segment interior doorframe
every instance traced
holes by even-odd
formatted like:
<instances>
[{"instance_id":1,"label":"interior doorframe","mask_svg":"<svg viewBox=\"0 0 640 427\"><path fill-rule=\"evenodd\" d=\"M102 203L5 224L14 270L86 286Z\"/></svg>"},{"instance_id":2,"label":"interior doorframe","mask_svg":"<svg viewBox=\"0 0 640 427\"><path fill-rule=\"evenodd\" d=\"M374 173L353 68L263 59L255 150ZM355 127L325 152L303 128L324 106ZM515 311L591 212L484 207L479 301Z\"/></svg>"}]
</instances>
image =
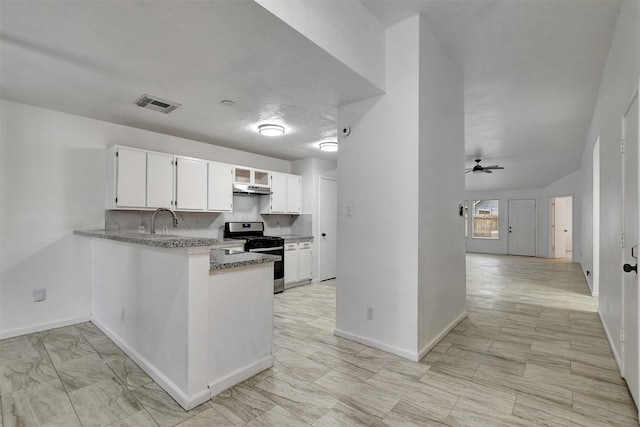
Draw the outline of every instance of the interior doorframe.
<instances>
[{"instance_id":1,"label":"interior doorframe","mask_svg":"<svg viewBox=\"0 0 640 427\"><path fill-rule=\"evenodd\" d=\"M600 135L598 135L594 144L593 153L593 193L592 232L592 270L591 290L592 296L597 297L599 294L600 270Z\"/></svg>"},{"instance_id":2,"label":"interior doorframe","mask_svg":"<svg viewBox=\"0 0 640 427\"><path fill-rule=\"evenodd\" d=\"M549 258L556 258L555 253L554 242L555 238L554 227L555 215L553 203L556 198L560 198L571 197L571 226L572 234L571 238L572 250L572 257L571 262L574 262L573 250L575 247L575 235L574 230L575 218L576 212L574 203L575 199L575 193L569 193L567 194L561 194L551 195L548 197L549 213Z\"/></svg>"},{"instance_id":3,"label":"interior doorframe","mask_svg":"<svg viewBox=\"0 0 640 427\"><path fill-rule=\"evenodd\" d=\"M640 79L633 95L625 108L623 113L620 117L620 139L626 139L625 118L635 102L639 103L638 109L640 114ZM638 135L639 141L635 142L638 144L638 159L635 160L638 162L638 193L636 210L638 217L638 229L637 231L640 235L640 116L638 119ZM622 188L622 224L624 232L625 218L625 208L626 198L625 179L626 167L624 154L621 150L621 156L622 178L621 182ZM621 328L624 332L628 329L625 324L625 319L626 315L625 310L626 305L625 294L625 278L624 273L621 276ZM625 348L626 342L621 342L621 377L626 378L627 361L625 355ZM621 247L619 267L623 265L625 258L624 253L628 245L625 243L625 247ZM640 336L635 338L640 344ZM637 411L640 417L640 406ZM636 329L640 332L640 326ZM636 308L640 309L640 305ZM637 317L640 319L640 315Z\"/></svg>"}]
</instances>

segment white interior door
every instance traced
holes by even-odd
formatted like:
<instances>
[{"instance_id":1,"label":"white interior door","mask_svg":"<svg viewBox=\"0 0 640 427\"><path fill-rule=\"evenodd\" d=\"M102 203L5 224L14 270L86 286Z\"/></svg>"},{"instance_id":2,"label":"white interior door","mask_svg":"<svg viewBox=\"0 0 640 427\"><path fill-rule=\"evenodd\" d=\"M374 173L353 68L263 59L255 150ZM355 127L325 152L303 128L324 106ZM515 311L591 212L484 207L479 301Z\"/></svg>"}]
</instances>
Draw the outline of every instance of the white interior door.
<instances>
[{"instance_id":1,"label":"white interior door","mask_svg":"<svg viewBox=\"0 0 640 427\"><path fill-rule=\"evenodd\" d=\"M562 258L566 257L566 240L565 235L566 225L565 221L566 217L566 201L562 198L552 198L553 213L552 232L554 236L553 243L553 258Z\"/></svg>"},{"instance_id":2,"label":"white interior door","mask_svg":"<svg viewBox=\"0 0 640 427\"><path fill-rule=\"evenodd\" d=\"M509 230L508 247L510 255L532 256L536 255L536 200L508 200L508 222Z\"/></svg>"},{"instance_id":3,"label":"white interior door","mask_svg":"<svg viewBox=\"0 0 640 427\"><path fill-rule=\"evenodd\" d=\"M319 185L319 223L320 227L319 248L320 253L319 266L319 280L325 280L336 277L337 229L337 181L325 178L320 178Z\"/></svg>"},{"instance_id":4,"label":"white interior door","mask_svg":"<svg viewBox=\"0 0 640 427\"><path fill-rule=\"evenodd\" d=\"M622 120L622 136L625 146L622 156L623 161L623 231L625 238L625 245L622 258L623 263L635 266L638 260L633 255L637 256L638 234L638 192L639 188L638 179L638 113L638 93L637 91ZM623 374L637 407L638 406L639 388L640 382L638 364L639 349L638 326L638 283L637 272L630 271L623 274L623 327L624 331L623 354Z\"/></svg>"}]
</instances>

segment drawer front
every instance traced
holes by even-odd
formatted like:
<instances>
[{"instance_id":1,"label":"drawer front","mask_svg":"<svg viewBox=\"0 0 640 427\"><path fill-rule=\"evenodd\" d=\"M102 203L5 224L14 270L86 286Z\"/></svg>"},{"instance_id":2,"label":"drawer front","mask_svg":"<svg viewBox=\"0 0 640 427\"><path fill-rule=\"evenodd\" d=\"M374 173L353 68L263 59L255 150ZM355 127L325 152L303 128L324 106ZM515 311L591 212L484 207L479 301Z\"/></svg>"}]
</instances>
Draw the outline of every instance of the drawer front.
<instances>
[{"instance_id":1,"label":"drawer front","mask_svg":"<svg viewBox=\"0 0 640 427\"><path fill-rule=\"evenodd\" d=\"M296 250L298 248L298 244L296 243L286 243L285 246L285 251L292 250Z\"/></svg>"},{"instance_id":2,"label":"drawer front","mask_svg":"<svg viewBox=\"0 0 640 427\"><path fill-rule=\"evenodd\" d=\"M312 242L308 241L306 242L300 242L299 244L299 248L302 249L311 249L312 244L310 243Z\"/></svg>"}]
</instances>

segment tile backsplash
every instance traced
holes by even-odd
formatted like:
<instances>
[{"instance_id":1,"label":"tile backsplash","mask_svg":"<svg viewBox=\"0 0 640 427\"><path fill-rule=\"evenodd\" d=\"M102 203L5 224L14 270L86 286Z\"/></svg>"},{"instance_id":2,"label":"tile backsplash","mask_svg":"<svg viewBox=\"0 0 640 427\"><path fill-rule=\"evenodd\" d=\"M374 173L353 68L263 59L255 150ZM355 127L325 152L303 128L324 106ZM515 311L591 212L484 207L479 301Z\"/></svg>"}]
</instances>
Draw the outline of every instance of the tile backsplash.
<instances>
[{"instance_id":1,"label":"tile backsplash","mask_svg":"<svg viewBox=\"0 0 640 427\"><path fill-rule=\"evenodd\" d=\"M163 226L169 226L169 234L204 236L216 238L223 238L224 223L234 221L261 221L265 223L265 235L285 235L289 234L306 235L311 235L312 215L307 214L301 215L260 215L259 196L234 195L234 207L232 213L190 212L176 212L179 223L178 228L173 228L170 215L166 213L159 213L156 217L156 232L161 232ZM109 210L105 211L105 229L109 230L138 231L140 226L144 226L146 232L150 231L152 211L130 211Z\"/></svg>"}]
</instances>

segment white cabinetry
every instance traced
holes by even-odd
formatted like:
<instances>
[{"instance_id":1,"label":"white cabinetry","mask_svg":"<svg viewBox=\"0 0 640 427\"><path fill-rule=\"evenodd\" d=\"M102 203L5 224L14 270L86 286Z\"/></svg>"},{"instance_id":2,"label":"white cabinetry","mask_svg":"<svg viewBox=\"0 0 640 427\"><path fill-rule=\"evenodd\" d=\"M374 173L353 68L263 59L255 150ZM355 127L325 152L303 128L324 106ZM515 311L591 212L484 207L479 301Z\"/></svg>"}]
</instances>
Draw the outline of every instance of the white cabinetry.
<instances>
[{"instance_id":1,"label":"white cabinetry","mask_svg":"<svg viewBox=\"0 0 640 427\"><path fill-rule=\"evenodd\" d=\"M233 179L234 183L252 185L265 188L269 187L269 171L246 167L240 166L233 166Z\"/></svg>"},{"instance_id":2,"label":"white cabinetry","mask_svg":"<svg viewBox=\"0 0 640 427\"><path fill-rule=\"evenodd\" d=\"M173 192L173 156L168 154L151 152L137 149L118 146L113 146L108 149L107 190L106 209L153 209L161 207L172 208Z\"/></svg>"},{"instance_id":3,"label":"white cabinetry","mask_svg":"<svg viewBox=\"0 0 640 427\"><path fill-rule=\"evenodd\" d=\"M227 212L231 212L233 208L233 166L228 164L213 162L208 162L208 186L207 211Z\"/></svg>"},{"instance_id":4,"label":"white cabinetry","mask_svg":"<svg viewBox=\"0 0 640 427\"><path fill-rule=\"evenodd\" d=\"M301 177L296 175L287 175L287 212L291 214L301 214Z\"/></svg>"},{"instance_id":5,"label":"white cabinetry","mask_svg":"<svg viewBox=\"0 0 640 427\"><path fill-rule=\"evenodd\" d=\"M284 270L284 278L285 286L291 287L308 282L312 279L312 275L311 271L312 267L311 240L307 240L293 243L285 243Z\"/></svg>"},{"instance_id":6,"label":"white cabinetry","mask_svg":"<svg viewBox=\"0 0 640 427\"><path fill-rule=\"evenodd\" d=\"M176 191L175 206L175 210L204 211L207 209L207 162L204 160L179 156L175 156Z\"/></svg>"},{"instance_id":7,"label":"white cabinetry","mask_svg":"<svg viewBox=\"0 0 640 427\"><path fill-rule=\"evenodd\" d=\"M168 154L147 152L146 189L147 187L146 208L172 208L174 171L173 166L173 155Z\"/></svg>"},{"instance_id":8,"label":"white cabinetry","mask_svg":"<svg viewBox=\"0 0 640 427\"><path fill-rule=\"evenodd\" d=\"M303 241L298 243L298 281L308 281L312 279L312 260L311 241Z\"/></svg>"},{"instance_id":9,"label":"white cabinetry","mask_svg":"<svg viewBox=\"0 0 640 427\"><path fill-rule=\"evenodd\" d=\"M270 187L272 194L268 197L264 196L261 200L261 213L270 214L297 214L301 213L301 176L275 172L270 172Z\"/></svg>"},{"instance_id":10,"label":"white cabinetry","mask_svg":"<svg viewBox=\"0 0 640 427\"><path fill-rule=\"evenodd\" d=\"M286 243L284 250L284 281L285 285L289 285L298 281L298 266L299 262L298 249L298 243Z\"/></svg>"}]
</instances>

